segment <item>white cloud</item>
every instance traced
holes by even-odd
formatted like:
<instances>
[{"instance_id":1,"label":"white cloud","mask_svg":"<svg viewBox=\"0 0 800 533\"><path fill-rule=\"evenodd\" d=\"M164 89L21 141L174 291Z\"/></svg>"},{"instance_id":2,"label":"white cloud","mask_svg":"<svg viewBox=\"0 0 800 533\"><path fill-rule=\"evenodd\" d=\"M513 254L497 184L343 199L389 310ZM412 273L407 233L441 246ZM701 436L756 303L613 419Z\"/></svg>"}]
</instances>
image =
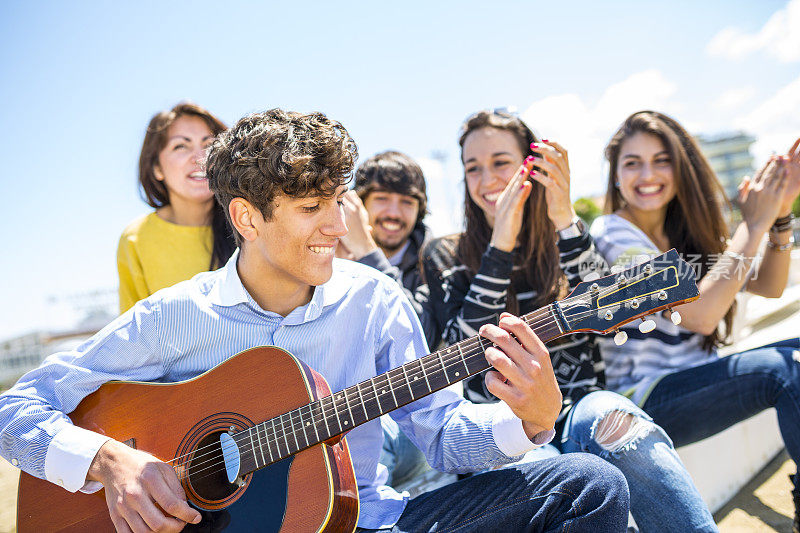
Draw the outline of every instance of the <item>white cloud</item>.
<instances>
[{"instance_id":1,"label":"white cloud","mask_svg":"<svg viewBox=\"0 0 800 533\"><path fill-rule=\"evenodd\" d=\"M523 119L538 133L548 139L557 141L568 150L570 160L572 199L604 192L607 173L603 157L603 150L610 137L628 115L640 110L651 109L671 114L679 113L683 107L672 99L678 87L657 70L651 69L630 76L624 80L608 87L594 106L590 106L574 93L548 97L535 102L522 113ZM692 127L691 123L684 126Z\"/></svg>"},{"instance_id":2,"label":"white cloud","mask_svg":"<svg viewBox=\"0 0 800 533\"><path fill-rule=\"evenodd\" d=\"M732 27L724 28L713 37L706 47L706 53L711 56L722 57L735 60L743 58L757 51L763 51L783 62L791 62L800 61L800 4L800 0L790 0L785 8L775 12L758 32L749 34L737 28Z\"/></svg>"},{"instance_id":3,"label":"white cloud","mask_svg":"<svg viewBox=\"0 0 800 533\"><path fill-rule=\"evenodd\" d=\"M752 152L759 164L764 162L772 152L785 153L800 134L800 76L793 81L777 91L773 96L763 101L733 121L733 126L753 134L758 138L757 142L753 145Z\"/></svg>"},{"instance_id":4,"label":"white cloud","mask_svg":"<svg viewBox=\"0 0 800 533\"><path fill-rule=\"evenodd\" d=\"M756 94L756 89L751 86L747 86L728 90L721 94L719 98L712 103L712 105L715 109L723 111L740 108L752 99Z\"/></svg>"},{"instance_id":5,"label":"white cloud","mask_svg":"<svg viewBox=\"0 0 800 533\"><path fill-rule=\"evenodd\" d=\"M426 181L429 214L424 221L432 230L435 236L440 236L462 231L463 227L463 186L460 172L446 172L444 161L440 159L435 159L428 157L415 156L414 159L419 165L423 171Z\"/></svg>"}]
</instances>

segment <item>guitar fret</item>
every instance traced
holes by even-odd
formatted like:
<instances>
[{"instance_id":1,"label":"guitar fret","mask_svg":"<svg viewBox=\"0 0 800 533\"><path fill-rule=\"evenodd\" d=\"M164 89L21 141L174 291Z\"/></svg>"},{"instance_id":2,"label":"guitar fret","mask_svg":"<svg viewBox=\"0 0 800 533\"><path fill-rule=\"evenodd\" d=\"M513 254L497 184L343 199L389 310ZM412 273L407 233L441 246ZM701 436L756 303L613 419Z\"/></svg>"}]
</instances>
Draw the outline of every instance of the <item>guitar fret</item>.
<instances>
[{"instance_id":1,"label":"guitar fret","mask_svg":"<svg viewBox=\"0 0 800 533\"><path fill-rule=\"evenodd\" d=\"M366 404L363 396L360 390L360 384L357 384L356 387L365 416L365 420L369 420L369 415L366 409Z\"/></svg>"},{"instance_id":2,"label":"guitar fret","mask_svg":"<svg viewBox=\"0 0 800 533\"><path fill-rule=\"evenodd\" d=\"M258 425L251 427L251 432L254 428L256 433L256 437L258 441L258 450L261 456L262 464L262 466L266 464L266 461L263 453L263 449L259 432L259 427Z\"/></svg>"},{"instance_id":3,"label":"guitar fret","mask_svg":"<svg viewBox=\"0 0 800 533\"><path fill-rule=\"evenodd\" d=\"M420 367L422 371L423 375L424 378L428 388L429 392L432 392L432 388L429 381L427 373L425 369L425 358L421 358L420 360L419 358L420 363Z\"/></svg>"},{"instance_id":4,"label":"guitar fret","mask_svg":"<svg viewBox=\"0 0 800 533\"><path fill-rule=\"evenodd\" d=\"M305 439L306 443L306 447L310 446L310 443L308 435L306 431L306 426L311 424L311 422L309 421L304 421L303 419L302 410L302 406L299 410L298 408L298 414L300 418L301 425ZM310 414L310 410L309 408L309 412Z\"/></svg>"},{"instance_id":5,"label":"guitar fret","mask_svg":"<svg viewBox=\"0 0 800 533\"><path fill-rule=\"evenodd\" d=\"M317 442L320 442L326 439L322 439L319 437L318 424L314 412L315 408L320 415L321 420L325 423L325 418L321 414L321 400L318 400L310 405L311 417L313 426L315 431ZM328 433L326 438L330 436L330 432L327 429L327 422L326 424L326 430Z\"/></svg>"},{"instance_id":6,"label":"guitar fret","mask_svg":"<svg viewBox=\"0 0 800 533\"><path fill-rule=\"evenodd\" d=\"M461 349L461 342L460 342L455 345L456 347L467 375L469 375L469 368L467 367L465 358L463 353ZM456 377L459 377L459 373L457 372L455 373Z\"/></svg>"},{"instance_id":7,"label":"guitar fret","mask_svg":"<svg viewBox=\"0 0 800 533\"><path fill-rule=\"evenodd\" d=\"M268 437L266 422L262 424L259 426L263 426L264 434L264 440L266 441L268 453L270 457L270 463L274 462L274 458L272 452L269 438Z\"/></svg>"},{"instance_id":8,"label":"guitar fret","mask_svg":"<svg viewBox=\"0 0 800 533\"><path fill-rule=\"evenodd\" d=\"M283 418L286 414L281 414L279 418L280 419L281 427L284 439L286 443L287 450L287 454L291 454L292 453L291 448L289 444L287 432L286 427L286 425Z\"/></svg>"},{"instance_id":9,"label":"guitar fret","mask_svg":"<svg viewBox=\"0 0 800 533\"><path fill-rule=\"evenodd\" d=\"M468 374L476 373L492 367L490 365L481 351L474 348L471 348L464 357L465 365L468 369Z\"/></svg>"},{"instance_id":10,"label":"guitar fret","mask_svg":"<svg viewBox=\"0 0 800 533\"><path fill-rule=\"evenodd\" d=\"M296 446L296 451L298 451L302 448L299 444L297 433L296 429L294 425L294 421L293 417L294 411L290 411L288 414L289 418L290 426L292 434L293 435Z\"/></svg>"},{"instance_id":11,"label":"guitar fret","mask_svg":"<svg viewBox=\"0 0 800 533\"><path fill-rule=\"evenodd\" d=\"M441 350L436 352L436 354L438 357L440 364L442 368L442 372L445 380L448 384L449 385L451 383L448 376L447 375L446 367L443 360L441 352Z\"/></svg>"},{"instance_id":12,"label":"guitar fret","mask_svg":"<svg viewBox=\"0 0 800 533\"><path fill-rule=\"evenodd\" d=\"M350 422L354 425L355 425L355 421L354 421L352 412L350 408L349 403L347 396L346 390L340 393L340 400L343 395L345 402L346 413L350 415ZM345 420L345 425L348 426L348 420Z\"/></svg>"},{"instance_id":13,"label":"guitar fret","mask_svg":"<svg viewBox=\"0 0 800 533\"><path fill-rule=\"evenodd\" d=\"M324 401L330 397L326 397L319 400L320 414L321 417L326 426L327 436L330 437L334 434L330 429L328 422L328 418L325 412Z\"/></svg>"},{"instance_id":14,"label":"guitar fret","mask_svg":"<svg viewBox=\"0 0 800 533\"><path fill-rule=\"evenodd\" d=\"M339 432L337 433L342 433L343 429L340 417L339 416L335 401L333 397L329 396L330 401L333 408L334 412L337 422L339 425Z\"/></svg>"},{"instance_id":15,"label":"guitar fret","mask_svg":"<svg viewBox=\"0 0 800 533\"><path fill-rule=\"evenodd\" d=\"M273 417L272 421L273 435L274 439L278 453L278 457L280 458L285 456L282 451L280 447L280 439L278 435L277 428L275 424L275 420ZM287 451L286 456L288 456L288 442L287 445Z\"/></svg>"},{"instance_id":16,"label":"guitar fret","mask_svg":"<svg viewBox=\"0 0 800 533\"><path fill-rule=\"evenodd\" d=\"M403 365L399 368L401 368L407 386L409 390L409 393L413 401L414 395L413 391L411 387L411 383L409 379L405 369L405 365Z\"/></svg>"},{"instance_id":17,"label":"guitar fret","mask_svg":"<svg viewBox=\"0 0 800 533\"><path fill-rule=\"evenodd\" d=\"M381 402L381 397L385 395L385 390L379 394L378 392L378 388L376 385L376 380L385 376L381 375L371 379L370 382L372 385L375 396L378 414L382 414L389 411L391 409L385 409Z\"/></svg>"},{"instance_id":18,"label":"guitar fret","mask_svg":"<svg viewBox=\"0 0 800 533\"><path fill-rule=\"evenodd\" d=\"M394 388L391 382L391 374L390 376L391 371L390 371L385 374L387 378L387 383L396 407L399 405L395 393Z\"/></svg>"},{"instance_id":19,"label":"guitar fret","mask_svg":"<svg viewBox=\"0 0 800 533\"><path fill-rule=\"evenodd\" d=\"M248 435L250 439L251 447L251 451L256 468L258 468L258 465L256 453L256 447L252 431L253 428L248 428ZM263 454L262 457L262 466L264 465L263 458Z\"/></svg>"}]
</instances>

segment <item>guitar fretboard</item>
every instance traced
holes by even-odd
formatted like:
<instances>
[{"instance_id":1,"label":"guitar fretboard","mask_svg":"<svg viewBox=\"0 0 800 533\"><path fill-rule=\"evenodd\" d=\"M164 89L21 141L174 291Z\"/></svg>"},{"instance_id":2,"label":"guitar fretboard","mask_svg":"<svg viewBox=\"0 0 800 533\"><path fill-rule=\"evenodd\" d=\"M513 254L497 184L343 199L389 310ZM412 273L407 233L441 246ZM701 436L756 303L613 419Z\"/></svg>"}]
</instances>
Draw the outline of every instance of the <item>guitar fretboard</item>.
<instances>
[{"instance_id":1,"label":"guitar fretboard","mask_svg":"<svg viewBox=\"0 0 800 533\"><path fill-rule=\"evenodd\" d=\"M491 367L483 354L493 343L479 336L467 339L325 397L233 435L240 452L240 474L244 475L287 457L301 450L332 438L405 405ZM542 341L546 342L564 334L563 317L557 303L553 303L522 317Z\"/></svg>"}]
</instances>

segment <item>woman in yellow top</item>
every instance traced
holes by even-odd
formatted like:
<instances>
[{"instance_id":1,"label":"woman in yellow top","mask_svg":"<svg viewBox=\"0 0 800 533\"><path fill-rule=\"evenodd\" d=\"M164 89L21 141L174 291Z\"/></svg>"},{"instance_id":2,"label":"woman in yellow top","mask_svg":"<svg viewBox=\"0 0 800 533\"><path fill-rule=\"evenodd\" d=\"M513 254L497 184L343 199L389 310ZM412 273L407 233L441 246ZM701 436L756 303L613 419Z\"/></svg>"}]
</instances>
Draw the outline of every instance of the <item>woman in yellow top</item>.
<instances>
[{"instance_id":1,"label":"woman in yellow top","mask_svg":"<svg viewBox=\"0 0 800 533\"><path fill-rule=\"evenodd\" d=\"M216 135L225 130L226 126L207 110L190 103L181 103L169 110L160 112L151 119L144 140L139 161L139 182L143 199L156 210L133 221L124 231L119 242L117 259L120 282L119 288L120 312L125 312L137 302L160 289L190 278L200 272L221 267L233 253L235 244L224 214L209 188L201 164L205 151Z\"/></svg>"}]
</instances>

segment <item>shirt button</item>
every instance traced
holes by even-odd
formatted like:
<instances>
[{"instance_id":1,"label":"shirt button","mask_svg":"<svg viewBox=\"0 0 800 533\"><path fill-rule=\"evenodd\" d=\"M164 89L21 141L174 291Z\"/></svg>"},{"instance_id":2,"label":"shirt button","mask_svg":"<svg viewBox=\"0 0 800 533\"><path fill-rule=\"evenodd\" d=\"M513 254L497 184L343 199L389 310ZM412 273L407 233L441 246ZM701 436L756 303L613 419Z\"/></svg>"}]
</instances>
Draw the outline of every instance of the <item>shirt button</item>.
<instances>
[{"instance_id":1,"label":"shirt button","mask_svg":"<svg viewBox=\"0 0 800 533\"><path fill-rule=\"evenodd\" d=\"M19 461L15 458L14 457L11 461L12 465L17 466L19 465Z\"/></svg>"}]
</instances>

